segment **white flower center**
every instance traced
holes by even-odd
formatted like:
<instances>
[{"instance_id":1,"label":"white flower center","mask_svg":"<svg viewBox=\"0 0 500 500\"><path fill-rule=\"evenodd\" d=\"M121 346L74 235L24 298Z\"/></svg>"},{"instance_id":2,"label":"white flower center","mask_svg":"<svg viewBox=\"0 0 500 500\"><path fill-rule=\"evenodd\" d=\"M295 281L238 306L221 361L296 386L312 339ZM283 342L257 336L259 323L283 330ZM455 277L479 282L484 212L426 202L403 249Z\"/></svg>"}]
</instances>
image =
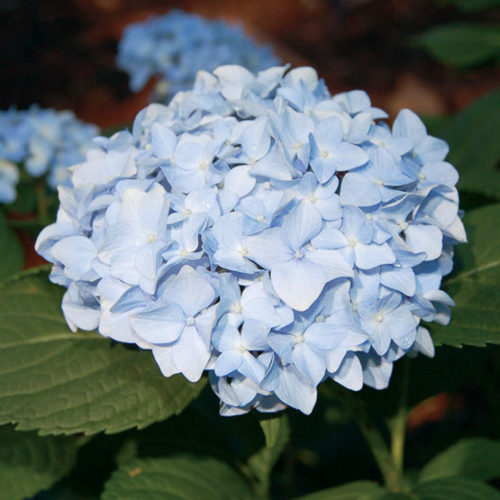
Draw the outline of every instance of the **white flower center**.
<instances>
[{"instance_id":1,"label":"white flower center","mask_svg":"<svg viewBox=\"0 0 500 500\"><path fill-rule=\"evenodd\" d=\"M303 258L304 254L302 250L296 250L294 254L294 258L295 260L299 260Z\"/></svg>"},{"instance_id":2,"label":"white flower center","mask_svg":"<svg viewBox=\"0 0 500 500\"><path fill-rule=\"evenodd\" d=\"M157 234L154 232L152 232L148 234L147 238L147 242L150 243L151 243L157 240Z\"/></svg>"},{"instance_id":3,"label":"white flower center","mask_svg":"<svg viewBox=\"0 0 500 500\"><path fill-rule=\"evenodd\" d=\"M195 321L194 317L190 317L186 318L185 322L186 326L193 326L195 322Z\"/></svg>"},{"instance_id":4,"label":"white flower center","mask_svg":"<svg viewBox=\"0 0 500 500\"><path fill-rule=\"evenodd\" d=\"M303 335L301 334L297 334L295 335L294 336L294 340L295 344L300 344L304 342L305 340Z\"/></svg>"},{"instance_id":5,"label":"white flower center","mask_svg":"<svg viewBox=\"0 0 500 500\"><path fill-rule=\"evenodd\" d=\"M382 323L384 319L384 316L380 313L378 313L375 317L376 322L378 323Z\"/></svg>"},{"instance_id":6,"label":"white flower center","mask_svg":"<svg viewBox=\"0 0 500 500\"><path fill-rule=\"evenodd\" d=\"M242 312L242 307L240 303L235 303L231 308L231 312L237 314L241 314Z\"/></svg>"}]
</instances>

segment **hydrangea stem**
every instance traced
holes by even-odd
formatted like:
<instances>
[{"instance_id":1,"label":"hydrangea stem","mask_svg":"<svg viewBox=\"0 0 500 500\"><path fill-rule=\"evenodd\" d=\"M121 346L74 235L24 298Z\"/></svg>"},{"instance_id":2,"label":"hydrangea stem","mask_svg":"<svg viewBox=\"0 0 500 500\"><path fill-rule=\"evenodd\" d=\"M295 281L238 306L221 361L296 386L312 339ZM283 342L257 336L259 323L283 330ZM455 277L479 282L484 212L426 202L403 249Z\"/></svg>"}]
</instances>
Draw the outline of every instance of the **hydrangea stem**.
<instances>
[{"instance_id":1,"label":"hydrangea stem","mask_svg":"<svg viewBox=\"0 0 500 500\"><path fill-rule=\"evenodd\" d=\"M354 396L346 391L338 392L329 391L351 416L360 429L370 449L383 477L386 487L393 492L401 492L407 490L402 471L402 455L404 444L404 436L406 417L404 413L403 422L396 425L397 430L396 445L393 443L395 435L391 434L391 447L390 449L382 433L370 416L365 404L359 400L359 396ZM404 433L401 436L401 427ZM403 399L406 401L406 394ZM395 455L394 449L397 450Z\"/></svg>"},{"instance_id":2,"label":"hydrangea stem","mask_svg":"<svg viewBox=\"0 0 500 500\"><path fill-rule=\"evenodd\" d=\"M406 425L408 412L407 405L407 399L409 380L409 359L404 359L402 363L403 374L399 402L398 410L391 424L391 452L394 463L400 474L403 474L404 454L404 450L406 434Z\"/></svg>"},{"instance_id":3,"label":"hydrangea stem","mask_svg":"<svg viewBox=\"0 0 500 500\"><path fill-rule=\"evenodd\" d=\"M371 419L363 411L355 413L354 418L364 436L384 479L384 482L388 489L395 492L404 491L404 486L400 472L395 463L384 438L379 430Z\"/></svg>"}]
</instances>

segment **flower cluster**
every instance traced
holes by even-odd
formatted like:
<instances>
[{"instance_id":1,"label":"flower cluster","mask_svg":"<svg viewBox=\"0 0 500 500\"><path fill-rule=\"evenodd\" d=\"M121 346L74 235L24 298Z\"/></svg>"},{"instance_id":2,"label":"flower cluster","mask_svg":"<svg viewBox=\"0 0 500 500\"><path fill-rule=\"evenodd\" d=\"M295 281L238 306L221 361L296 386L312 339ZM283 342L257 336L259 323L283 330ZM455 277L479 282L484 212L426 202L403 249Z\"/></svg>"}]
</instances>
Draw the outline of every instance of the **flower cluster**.
<instances>
[{"instance_id":1,"label":"flower cluster","mask_svg":"<svg viewBox=\"0 0 500 500\"><path fill-rule=\"evenodd\" d=\"M79 121L71 111L64 111L60 112L50 109L42 109L32 105L31 109L19 111L14 109L6 111L0 111L0 203L12 203L16 197L16 186L19 180L19 171L17 165L22 165L29 176L38 177L47 174L47 183L53 190L60 184L68 185L70 179L67 167L84 160L86 151L91 141L99 132L98 127Z\"/></svg>"},{"instance_id":2,"label":"flower cluster","mask_svg":"<svg viewBox=\"0 0 500 500\"><path fill-rule=\"evenodd\" d=\"M452 300L440 287L442 277L452 270L453 245L466 239L458 208L457 171L444 160L449 148L445 142L428 135L422 121L410 110L401 111L390 129L381 119L388 115L372 106L365 91L353 91L332 96L312 68L275 67L254 75L240 66L221 66L211 73L199 72L193 90L177 94L168 106L153 104L138 113L131 133L123 131L108 139L97 138L85 162L73 168L73 188L59 187L61 204L56 223L44 229L37 241L37 251L54 264L51 280L68 288L61 305L70 328L97 329L102 335L150 350L165 377L179 373L196 382L207 369L212 387L221 400L221 414L234 415L254 408L267 413L289 406L310 414L315 404L318 384L328 377L355 391L365 384L380 390L388 385L394 361L410 351L433 355L434 349L429 333L419 321L448 322Z\"/></svg>"},{"instance_id":3,"label":"flower cluster","mask_svg":"<svg viewBox=\"0 0 500 500\"><path fill-rule=\"evenodd\" d=\"M194 14L188 14L180 10L174 10L164 16L154 17L143 23L133 23L126 28L119 44L117 62L119 67L130 75L130 86L133 91L140 91L152 76L160 76L161 80L156 87L154 101L166 101L179 91L192 88L198 70L212 71L221 64L240 64L252 71L258 71L275 65L280 62L269 47L258 45L243 32L240 26L231 25L221 20L208 20Z\"/></svg>"}]
</instances>

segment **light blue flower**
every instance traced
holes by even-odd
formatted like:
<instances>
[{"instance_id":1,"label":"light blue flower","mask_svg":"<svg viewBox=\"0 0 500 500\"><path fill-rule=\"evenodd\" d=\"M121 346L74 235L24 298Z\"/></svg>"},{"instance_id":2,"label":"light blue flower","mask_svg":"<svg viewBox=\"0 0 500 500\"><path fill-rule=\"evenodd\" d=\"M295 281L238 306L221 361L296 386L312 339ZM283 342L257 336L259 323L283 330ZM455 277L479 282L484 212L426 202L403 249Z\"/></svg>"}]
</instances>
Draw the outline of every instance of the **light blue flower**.
<instances>
[{"instance_id":1,"label":"light blue flower","mask_svg":"<svg viewBox=\"0 0 500 500\"><path fill-rule=\"evenodd\" d=\"M240 26L233 26L222 20L210 20L178 10L173 10L164 16L151 17L143 23L134 23L126 27L119 45L117 61L118 67L129 73L131 89L136 92L142 89L151 77L158 75L161 79L156 88L154 100L167 101L178 91L190 89L193 85L197 72L201 70L212 71L221 65L231 64L243 66L254 72L274 66L280 62L269 47L258 45L244 33Z\"/></svg>"},{"instance_id":2,"label":"light blue flower","mask_svg":"<svg viewBox=\"0 0 500 500\"><path fill-rule=\"evenodd\" d=\"M19 171L16 165L6 160L0 160L0 203L11 203L15 200L16 196L16 186L19 180Z\"/></svg>"},{"instance_id":3,"label":"light blue flower","mask_svg":"<svg viewBox=\"0 0 500 500\"><path fill-rule=\"evenodd\" d=\"M392 130L379 120L387 115L373 106L365 92L353 91L332 97L312 68L274 67L256 74L243 67L225 64L211 73L199 72L192 90L178 93L167 106L154 103L137 115L132 131L95 139L85 161L71 168L71 186L58 188L61 203L56 223L42 230L35 248L54 265L50 280L68 288L62 309L71 328L97 329L103 336L150 350L165 377L178 373L195 382L207 371L223 415L239 415L248 411L275 412L289 406L309 415L316 403L318 385L327 377L355 392L366 385L383 390L389 383L394 363L405 354L434 355L432 339L420 321L449 322L453 300L440 288L443 277L452 271L453 246L466 240L455 186L459 175L444 158L447 150L441 141L430 137L418 117L406 109L398 117ZM139 39L137 51L149 51L148 43ZM171 49L159 48L160 57L171 57ZM183 23L171 29L184 37ZM196 19L190 27L204 24Z\"/></svg>"},{"instance_id":4,"label":"light blue flower","mask_svg":"<svg viewBox=\"0 0 500 500\"><path fill-rule=\"evenodd\" d=\"M69 167L84 160L86 151L90 148L91 141L100 132L97 127L77 120L74 114L69 111L58 112L51 109L42 109L32 105L28 110L19 111L14 109L0 112L0 162L8 161L21 166L29 176L36 177L47 176L47 184L53 190L62 185L71 185ZM13 180L15 176L10 168L4 167L0 176L0 183L3 195L0 195L0 203L12 203L15 199L15 192L14 187L18 180Z\"/></svg>"}]
</instances>

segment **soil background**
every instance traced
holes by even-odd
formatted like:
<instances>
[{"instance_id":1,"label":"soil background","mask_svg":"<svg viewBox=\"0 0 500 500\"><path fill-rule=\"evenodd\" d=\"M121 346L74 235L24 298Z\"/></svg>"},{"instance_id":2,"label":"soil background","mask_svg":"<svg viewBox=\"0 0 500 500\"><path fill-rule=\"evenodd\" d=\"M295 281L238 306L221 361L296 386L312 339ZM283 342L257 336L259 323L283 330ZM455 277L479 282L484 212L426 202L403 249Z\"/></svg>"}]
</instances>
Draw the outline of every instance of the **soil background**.
<instances>
[{"instance_id":1,"label":"soil background","mask_svg":"<svg viewBox=\"0 0 500 500\"><path fill-rule=\"evenodd\" d=\"M117 69L115 63L117 44L126 25L131 22L145 20L151 15L164 13L173 8L179 8L211 18L224 18L230 22L242 24L247 32L263 43L273 43L279 56L295 65L310 65L316 68L333 93L356 88L367 90L374 104L384 108L393 116L401 107L409 107L426 116L437 116L457 111L481 94L494 88L499 80L498 67L487 66L460 71L445 68L412 43L413 37L434 25L465 19L464 14L440 0L190 0L178 1L156 0L0 0L0 91L0 110L15 106L22 109L34 104L59 109L72 109L81 118L107 128L131 122L136 112L147 104L151 85L138 95L129 91L127 75ZM499 20L499 16L491 12L468 14L466 19L478 22Z\"/></svg>"}]
</instances>

